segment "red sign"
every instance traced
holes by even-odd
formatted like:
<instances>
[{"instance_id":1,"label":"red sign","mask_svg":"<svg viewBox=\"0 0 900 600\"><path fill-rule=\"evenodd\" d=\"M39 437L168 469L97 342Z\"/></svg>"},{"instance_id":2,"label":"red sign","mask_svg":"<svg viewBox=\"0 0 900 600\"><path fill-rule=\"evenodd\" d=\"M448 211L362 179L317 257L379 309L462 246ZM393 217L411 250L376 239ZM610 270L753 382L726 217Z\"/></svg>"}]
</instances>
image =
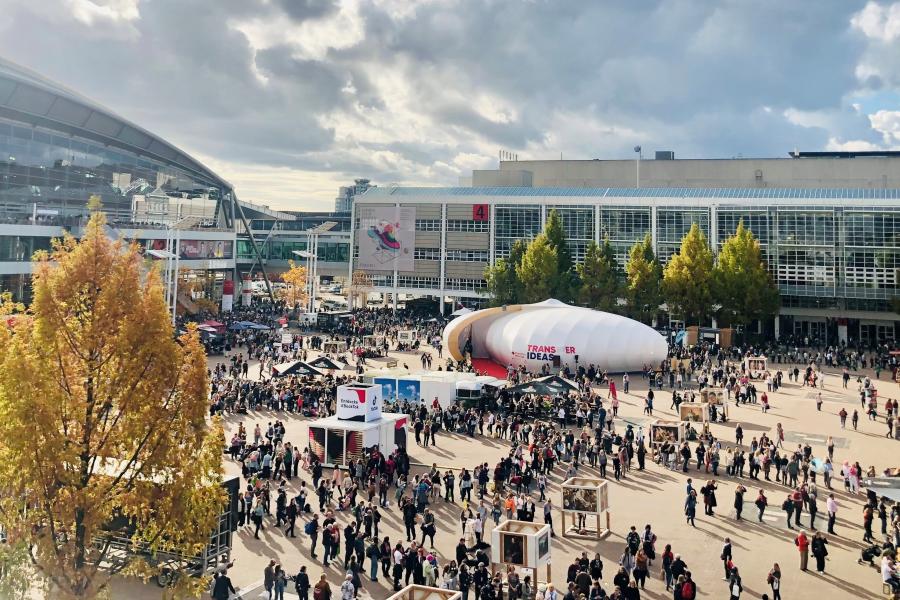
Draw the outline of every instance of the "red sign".
<instances>
[{"instance_id":1,"label":"red sign","mask_svg":"<svg viewBox=\"0 0 900 600\"><path fill-rule=\"evenodd\" d=\"M473 214L472 219L475 221L489 221L490 213L489 205L485 204L476 204L472 206L473 210Z\"/></svg>"}]
</instances>

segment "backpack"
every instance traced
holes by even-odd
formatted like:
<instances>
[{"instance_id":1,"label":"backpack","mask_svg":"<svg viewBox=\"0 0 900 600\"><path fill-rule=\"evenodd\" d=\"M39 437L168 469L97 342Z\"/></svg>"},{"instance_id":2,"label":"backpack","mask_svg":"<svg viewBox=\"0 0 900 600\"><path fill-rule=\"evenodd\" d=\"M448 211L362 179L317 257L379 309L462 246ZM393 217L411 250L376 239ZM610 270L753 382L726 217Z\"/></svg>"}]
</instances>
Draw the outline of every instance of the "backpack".
<instances>
[{"instance_id":1,"label":"backpack","mask_svg":"<svg viewBox=\"0 0 900 600\"><path fill-rule=\"evenodd\" d=\"M694 585L692 581L685 581L681 589L681 597L685 600L693 600L695 596L695 590Z\"/></svg>"},{"instance_id":2,"label":"backpack","mask_svg":"<svg viewBox=\"0 0 900 600\"><path fill-rule=\"evenodd\" d=\"M316 600L322 600L324 594L323 593L323 589L321 588L316 587L314 590L313 595L313 599Z\"/></svg>"},{"instance_id":3,"label":"backpack","mask_svg":"<svg viewBox=\"0 0 900 600\"><path fill-rule=\"evenodd\" d=\"M314 530L314 521L309 521L311 522L307 522L304 526L304 533L311 536Z\"/></svg>"}]
</instances>

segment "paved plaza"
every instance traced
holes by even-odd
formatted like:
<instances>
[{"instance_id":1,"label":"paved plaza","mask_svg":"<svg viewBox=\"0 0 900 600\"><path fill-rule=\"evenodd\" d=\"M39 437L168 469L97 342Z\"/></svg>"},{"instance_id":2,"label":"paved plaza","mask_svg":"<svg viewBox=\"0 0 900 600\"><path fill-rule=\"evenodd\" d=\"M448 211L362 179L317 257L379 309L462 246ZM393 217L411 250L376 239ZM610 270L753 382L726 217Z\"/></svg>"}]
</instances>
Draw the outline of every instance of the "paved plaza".
<instances>
[{"instance_id":1,"label":"paved plaza","mask_svg":"<svg viewBox=\"0 0 900 600\"><path fill-rule=\"evenodd\" d=\"M565 589L566 568L584 550L590 558L598 551L604 561L603 586L609 594L629 527L651 524L657 536L657 554L668 544L686 562L700 591L699 597L728 598L720 554L724 537L731 537L735 563L743 578L744 598L758 598L770 592L765 575L776 561L782 567L782 595L787 600L823 597L874 598L881 594L880 574L873 568L856 564L862 544L862 495L845 494L840 477L833 482L839 508L835 535L827 535L829 552L826 573L800 572L798 552L793 541L797 531L787 529L781 507L788 488L772 481L740 479L746 488L744 520L736 522L732 506L737 479L725 475L724 460L720 470L717 514L712 518L697 510L696 529L685 523L683 508L687 477L697 490L712 476L697 471L693 459L689 474L668 470L648 460L646 471L631 470L621 482L610 482L611 534L601 541L556 537L552 540L552 578L558 589ZM817 412L813 393L798 384L788 383L770 397L771 410L765 415L757 405L730 406L730 422L710 426L712 431L727 447L734 444L734 429L739 422L743 428L745 445L765 432L773 437L777 422L783 425L787 450L809 441L815 457L826 455L825 439L833 435L837 469L844 460L858 461L864 468L874 464L878 470L896 465L897 441L885 437L885 420L869 421L861 409L858 430L841 429L837 414L843 406L850 412L859 407L854 379L847 390L842 389L839 374L833 370L826 380L822 410ZM297 524L297 538L288 538L268 518L258 541L249 526L235 533L234 556L236 563L229 573L236 587L252 591L244 597L260 597L259 583L270 559L278 560L293 575L305 564L314 583L324 568L310 557L309 538L301 532L308 515L302 515ZM469 468L486 461L492 466L510 451L510 442L480 436L474 438L441 432L436 447L421 448L408 436L413 475L436 463L440 470ZM242 421L249 432L258 423L265 429L268 422L280 419L287 425L285 439L303 448L308 438L309 418L263 411L225 417L227 439ZM438 500L431 506L437 517L436 551L441 565L452 559L460 536L459 515L462 506ZM622 395L616 429L622 431L627 421L646 429L651 419L643 414L646 380L638 374L632 375L631 394ZM380 535L390 537L392 544L404 539L402 519L393 504L383 512ZM157 598L160 589L117 580L113 597ZM643 598L657 599L672 598L661 579L658 559L653 564ZM390 583L382 579L375 583L364 577L361 598L386 598L390 593ZM672 419L670 391L657 392L653 418ZM754 501L760 488L765 490L770 502L763 523L757 522ZM563 467L556 467L549 489L554 506L559 506ZM880 400L899 397L897 384L883 380L877 383ZM336 591L345 573L338 560L324 571ZM820 479L818 528L825 530L827 489ZM227 476L240 475L240 464L225 458ZM598 476L598 471L581 465L579 476ZM287 487L290 498L299 487L296 477ZM338 521L343 527L352 515L338 512ZM487 540L494 522L489 518L484 536ZM554 525L559 528L560 514L554 510ZM809 513L803 512L803 525L809 525ZM412 355L405 355L407 363L418 362ZM301 475L311 486L309 472ZM259 372L251 366L251 378ZM876 535L881 524L875 519Z\"/></svg>"}]
</instances>

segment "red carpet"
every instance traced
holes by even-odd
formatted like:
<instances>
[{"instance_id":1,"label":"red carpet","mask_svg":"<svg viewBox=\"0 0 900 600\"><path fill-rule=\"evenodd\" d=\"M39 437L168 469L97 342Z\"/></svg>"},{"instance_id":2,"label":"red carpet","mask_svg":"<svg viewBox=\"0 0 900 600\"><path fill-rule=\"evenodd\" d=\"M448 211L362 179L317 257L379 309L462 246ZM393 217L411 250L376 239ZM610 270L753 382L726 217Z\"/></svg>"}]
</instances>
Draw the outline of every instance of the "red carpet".
<instances>
[{"instance_id":1,"label":"red carpet","mask_svg":"<svg viewBox=\"0 0 900 600\"><path fill-rule=\"evenodd\" d=\"M506 379L507 375L506 368L502 366L490 359L484 358L472 358L471 361L473 366L478 373L484 373L490 376L501 379Z\"/></svg>"}]
</instances>

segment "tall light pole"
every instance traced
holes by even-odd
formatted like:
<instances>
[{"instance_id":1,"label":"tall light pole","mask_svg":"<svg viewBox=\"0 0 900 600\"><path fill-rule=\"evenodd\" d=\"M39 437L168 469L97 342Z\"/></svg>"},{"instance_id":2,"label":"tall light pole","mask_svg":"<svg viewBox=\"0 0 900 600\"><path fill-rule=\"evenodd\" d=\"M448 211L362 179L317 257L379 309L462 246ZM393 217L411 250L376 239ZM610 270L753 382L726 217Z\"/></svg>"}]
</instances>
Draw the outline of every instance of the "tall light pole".
<instances>
[{"instance_id":1,"label":"tall light pole","mask_svg":"<svg viewBox=\"0 0 900 600\"><path fill-rule=\"evenodd\" d=\"M637 155L636 162L636 188L640 188L640 164L642 156L641 153L642 149L640 145L634 146L634 151Z\"/></svg>"}]
</instances>

